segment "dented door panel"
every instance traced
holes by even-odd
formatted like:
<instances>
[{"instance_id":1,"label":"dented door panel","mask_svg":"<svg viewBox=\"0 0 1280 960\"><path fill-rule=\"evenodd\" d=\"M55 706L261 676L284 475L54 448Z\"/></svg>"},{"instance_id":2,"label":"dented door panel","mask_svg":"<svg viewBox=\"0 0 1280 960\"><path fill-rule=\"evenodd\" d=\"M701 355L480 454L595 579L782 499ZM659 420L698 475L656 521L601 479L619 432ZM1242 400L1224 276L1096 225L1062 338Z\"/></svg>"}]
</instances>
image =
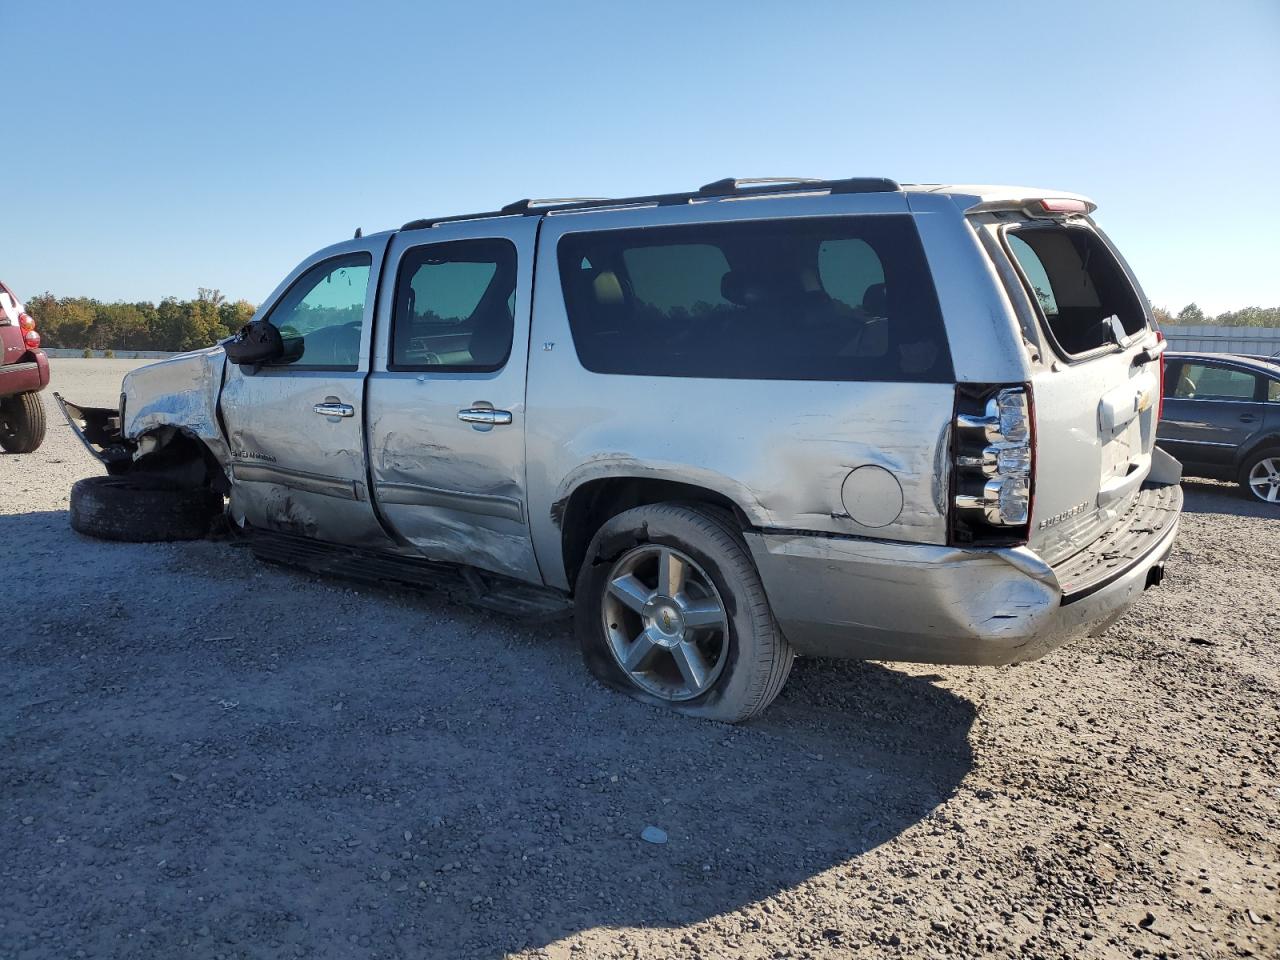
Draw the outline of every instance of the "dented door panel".
<instances>
[{"instance_id":1,"label":"dented door panel","mask_svg":"<svg viewBox=\"0 0 1280 960\"><path fill-rule=\"evenodd\" d=\"M254 318L266 318L299 277L319 263L361 251L372 256L361 327L359 361L356 369L306 369L290 365L259 368L228 365L219 409L226 429L232 487L230 509L235 520L253 526L332 542L390 550L396 546L378 521L368 490L363 428L364 386L369 367L374 290L389 234L380 234L335 245L308 258L285 280Z\"/></svg>"},{"instance_id":2,"label":"dented door panel","mask_svg":"<svg viewBox=\"0 0 1280 960\"><path fill-rule=\"evenodd\" d=\"M397 234L390 246L379 299L378 332L373 369L368 385L367 431L373 492L379 511L394 532L427 559L460 563L531 582L542 582L531 544L525 489L525 379L537 217L452 224ZM402 258L424 247L467 240L505 240L514 245L516 258L512 343L505 364L496 371L439 370L428 364L397 368L392 356L392 331L396 300L396 284Z\"/></svg>"}]
</instances>

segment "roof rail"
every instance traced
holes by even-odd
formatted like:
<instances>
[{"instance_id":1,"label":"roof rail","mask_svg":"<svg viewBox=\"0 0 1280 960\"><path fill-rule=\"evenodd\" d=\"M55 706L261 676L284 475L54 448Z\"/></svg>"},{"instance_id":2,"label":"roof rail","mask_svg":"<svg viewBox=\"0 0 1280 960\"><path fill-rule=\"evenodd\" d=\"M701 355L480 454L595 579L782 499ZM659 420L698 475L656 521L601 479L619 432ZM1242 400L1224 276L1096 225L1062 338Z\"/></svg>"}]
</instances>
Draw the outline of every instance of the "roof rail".
<instances>
[{"instance_id":1,"label":"roof rail","mask_svg":"<svg viewBox=\"0 0 1280 960\"><path fill-rule=\"evenodd\" d=\"M583 197L576 198L556 198L522 199L506 205L502 209L502 213L515 214L525 214L533 212L537 212L534 208L554 207L603 201L607 198Z\"/></svg>"},{"instance_id":2,"label":"roof rail","mask_svg":"<svg viewBox=\"0 0 1280 960\"><path fill-rule=\"evenodd\" d=\"M659 206L683 204L717 198L761 196L774 196L784 193L826 191L832 194L899 192L901 188L898 183L890 179L865 177L830 180L803 178L727 178L709 183L692 192L613 198L522 199L495 211L416 220L403 224L402 230L424 229L447 223L517 216L540 215L582 210L636 206Z\"/></svg>"},{"instance_id":3,"label":"roof rail","mask_svg":"<svg viewBox=\"0 0 1280 960\"><path fill-rule=\"evenodd\" d=\"M813 185L823 183L821 179L813 178L797 177L793 178L726 178L703 185L698 192L705 195L723 195L741 192L743 187L759 188L764 186Z\"/></svg>"}]
</instances>

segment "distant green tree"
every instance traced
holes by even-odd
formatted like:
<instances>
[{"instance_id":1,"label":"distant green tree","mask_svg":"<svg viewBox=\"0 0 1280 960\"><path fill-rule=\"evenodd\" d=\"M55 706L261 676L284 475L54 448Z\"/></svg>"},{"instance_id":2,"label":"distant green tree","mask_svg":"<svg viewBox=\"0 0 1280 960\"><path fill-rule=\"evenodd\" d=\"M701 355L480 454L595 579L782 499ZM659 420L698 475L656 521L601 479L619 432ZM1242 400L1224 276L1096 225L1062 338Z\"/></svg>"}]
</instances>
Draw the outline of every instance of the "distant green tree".
<instances>
[{"instance_id":1,"label":"distant green tree","mask_svg":"<svg viewBox=\"0 0 1280 960\"><path fill-rule=\"evenodd\" d=\"M210 303L216 308L226 301L226 298L218 288L208 288L200 287L197 291L197 300Z\"/></svg>"},{"instance_id":2,"label":"distant green tree","mask_svg":"<svg viewBox=\"0 0 1280 960\"><path fill-rule=\"evenodd\" d=\"M250 321L256 310L254 305L244 300L239 300L234 302L225 302L219 305L218 310L219 319L224 331L224 336L229 336L233 334Z\"/></svg>"},{"instance_id":3,"label":"distant green tree","mask_svg":"<svg viewBox=\"0 0 1280 960\"><path fill-rule=\"evenodd\" d=\"M1202 310L1193 302L1184 307L1177 315L1176 322L1185 325L1204 324L1210 322L1205 316Z\"/></svg>"},{"instance_id":4,"label":"distant green tree","mask_svg":"<svg viewBox=\"0 0 1280 960\"><path fill-rule=\"evenodd\" d=\"M96 349L104 350L116 346L127 349L143 349L151 336L151 323L148 313L135 304L122 303L98 304L94 312L94 321L89 333L89 345Z\"/></svg>"},{"instance_id":5,"label":"distant green tree","mask_svg":"<svg viewBox=\"0 0 1280 960\"><path fill-rule=\"evenodd\" d=\"M1162 327L1176 322L1175 319L1168 310L1162 307L1152 307L1152 312L1158 324Z\"/></svg>"},{"instance_id":6,"label":"distant green tree","mask_svg":"<svg viewBox=\"0 0 1280 960\"><path fill-rule=\"evenodd\" d=\"M163 299L157 307L157 316L153 332L155 341L165 345L160 349L181 350L190 349L192 345L200 343L203 331L200 325L193 320L190 301L182 302L171 296Z\"/></svg>"},{"instance_id":7,"label":"distant green tree","mask_svg":"<svg viewBox=\"0 0 1280 960\"><path fill-rule=\"evenodd\" d=\"M1235 311L1222 313L1215 318L1212 322L1223 325L1244 326L1280 327L1280 307L1264 308L1252 306Z\"/></svg>"}]
</instances>

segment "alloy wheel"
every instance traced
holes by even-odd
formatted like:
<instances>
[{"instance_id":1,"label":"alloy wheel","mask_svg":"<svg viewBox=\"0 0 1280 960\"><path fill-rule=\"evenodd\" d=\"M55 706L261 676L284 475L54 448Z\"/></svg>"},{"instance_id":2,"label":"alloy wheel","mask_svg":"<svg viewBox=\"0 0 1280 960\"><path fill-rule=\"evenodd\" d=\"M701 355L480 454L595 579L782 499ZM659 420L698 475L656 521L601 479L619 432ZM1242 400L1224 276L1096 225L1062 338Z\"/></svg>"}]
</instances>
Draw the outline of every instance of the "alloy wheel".
<instances>
[{"instance_id":1,"label":"alloy wheel","mask_svg":"<svg viewBox=\"0 0 1280 960\"><path fill-rule=\"evenodd\" d=\"M1280 503L1280 461L1276 458L1264 458L1254 465L1249 474L1248 481L1249 488L1256 498L1271 503Z\"/></svg>"},{"instance_id":2,"label":"alloy wheel","mask_svg":"<svg viewBox=\"0 0 1280 960\"><path fill-rule=\"evenodd\" d=\"M603 623L610 651L620 667L639 688L666 701L682 701L698 697L714 684L724 669L728 652L728 619L723 601L707 573L683 552L662 544L644 544L622 555L610 570L602 603Z\"/></svg>"}]
</instances>

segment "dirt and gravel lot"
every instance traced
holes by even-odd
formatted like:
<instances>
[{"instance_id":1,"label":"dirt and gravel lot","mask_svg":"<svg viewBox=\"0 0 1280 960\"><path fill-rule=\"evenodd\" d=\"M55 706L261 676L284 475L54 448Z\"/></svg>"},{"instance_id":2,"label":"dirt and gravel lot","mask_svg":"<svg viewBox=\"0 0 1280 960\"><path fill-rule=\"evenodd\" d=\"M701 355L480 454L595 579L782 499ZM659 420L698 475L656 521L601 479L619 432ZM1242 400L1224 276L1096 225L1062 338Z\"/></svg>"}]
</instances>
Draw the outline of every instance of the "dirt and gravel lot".
<instances>
[{"instance_id":1,"label":"dirt and gravel lot","mask_svg":"<svg viewBox=\"0 0 1280 960\"><path fill-rule=\"evenodd\" d=\"M911 956L1134 957L1280 956L1280 588L1280 520L1220 485L1189 483L1183 530L1166 579L1104 638L1080 642L1039 662L1001 670L801 661L778 702L760 721L736 728L678 718L607 691L588 678L565 626L528 626L454 606L434 594L355 587L263 565L231 542L123 546L84 539L67 528L69 485L98 468L62 422L52 420L47 444L33 456L0 456L0 540L6 572L0 679L0 957L802 957ZM54 386L75 400L112 404L129 361L55 360ZM662 847L639 839L650 824L670 835Z\"/></svg>"}]
</instances>

